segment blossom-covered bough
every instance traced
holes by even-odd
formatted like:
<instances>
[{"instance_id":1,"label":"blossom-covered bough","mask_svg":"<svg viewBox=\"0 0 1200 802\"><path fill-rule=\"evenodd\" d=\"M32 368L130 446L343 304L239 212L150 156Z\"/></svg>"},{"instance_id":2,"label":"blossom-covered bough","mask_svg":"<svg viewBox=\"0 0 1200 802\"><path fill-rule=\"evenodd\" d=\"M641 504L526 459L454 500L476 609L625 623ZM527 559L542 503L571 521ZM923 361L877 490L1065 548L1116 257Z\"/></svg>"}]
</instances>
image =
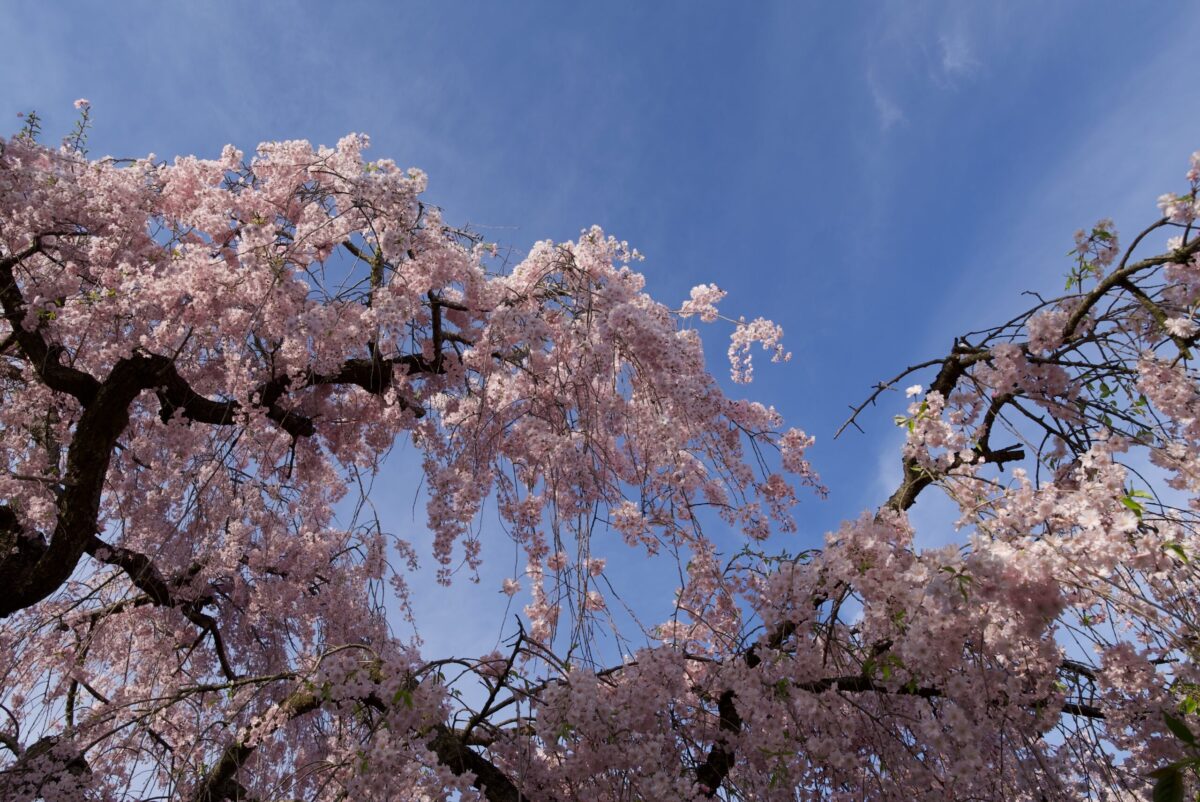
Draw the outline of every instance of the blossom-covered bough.
<instances>
[{"instance_id":1,"label":"blossom-covered bough","mask_svg":"<svg viewBox=\"0 0 1200 802\"><path fill-rule=\"evenodd\" d=\"M4 142L0 160L0 616L0 795L14 799L344 800L349 799L626 800L725 799L1118 799L1182 789L1191 779L1198 686L1195 495L1200 485L1200 400L1191 366L1200 289L1195 191L1164 199L1165 217L1121 252L1109 223L1080 236L1069 292L998 328L963 337L946 358L927 363L930 391L914 388L900 487L878 510L847 522L818 550L781 552L801 484L822 491L803 454L812 440L761 404L728 398L706 368L693 320L714 323L722 291L704 284L675 312L646 296L630 248L593 228L571 244L540 243L511 268L421 200L425 176L362 157L363 137L348 137L330 150L300 142L266 143L250 158L228 147L218 160L87 160L83 126L62 150L36 144L32 129ZM483 509L493 507L528 563L504 588L529 600L506 649L485 655L429 655L393 629L408 608L404 563L426 556L384 530L366 494L391 446L403 438L422 458L434 557L443 583L479 565ZM596 633L616 600L606 579L628 553L679 563L671 618L639 634L643 647L610 661ZM962 547L917 548L905 512L931 487L945 490L962 507ZM785 359L774 324L734 320L733 378L749 380L751 345ZM731 527L748 547L725 555L704 530Z\"/></svg>"}]
</instances>

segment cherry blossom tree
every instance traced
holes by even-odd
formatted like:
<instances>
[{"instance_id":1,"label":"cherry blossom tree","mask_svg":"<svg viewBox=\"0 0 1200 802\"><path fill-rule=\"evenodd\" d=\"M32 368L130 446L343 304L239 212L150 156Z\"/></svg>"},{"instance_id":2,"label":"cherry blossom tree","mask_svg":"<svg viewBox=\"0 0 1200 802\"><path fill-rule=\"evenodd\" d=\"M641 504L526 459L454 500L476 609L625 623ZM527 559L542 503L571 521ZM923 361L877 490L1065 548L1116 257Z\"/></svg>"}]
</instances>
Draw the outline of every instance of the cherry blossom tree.
<instances>
[{"instance_id":1,"label":"cherry blossom tree","mask_svg":"<svg viewBox=\"0 0 1200 802\"><path fill-rule=\"evenodd\" d=\"M299 142L264 143L251 157L227 146L217 160L88 160L86 102L79 126L60 149L38 144L36 119L0 146L0 450L0 791L9 799L339 800L460 798L493 800L1118 799L1194 794L1200 726L1200 580L1194 567L1200 472L1200 391L1192 362L1200 288L1196 155L1185 194L1160 198L1162 217L1122 248L1109 221L1077 235L1067 290L1001 325L958 338L949 353L881 382L847 425L914 375L929 386L910 386L898 488L877 510L850 518L817 549L784 549L801 489L823 492L804 455L813 440L762 404L729 397L707 369L696 324L732 325L732 380L749 382L754 348L786 360L777 325L719 316L722 290L704 283L676 310L645 294L636 251L594 228L568 243L539 242L513 266L423 200L425 175L364 157L365 137L349 136L330 149ZM481 655L423 655L419 640L396 634L417 560L432 560L444 584L477 567L490 508L528 563L503 589L529 600L504 650ZM676 567L672 615L639 633L641 647L622 658L597 645L614 599L606 579L624 554L642 554ZM421 457L433 554L419 554L370 513L368 489L391 448L402 439ZM945 492L961 509L959 545L919 549L906 512L927 492ZM705 531L735 529L746 547L725 554Z\"/></svg>"}]
</instances>

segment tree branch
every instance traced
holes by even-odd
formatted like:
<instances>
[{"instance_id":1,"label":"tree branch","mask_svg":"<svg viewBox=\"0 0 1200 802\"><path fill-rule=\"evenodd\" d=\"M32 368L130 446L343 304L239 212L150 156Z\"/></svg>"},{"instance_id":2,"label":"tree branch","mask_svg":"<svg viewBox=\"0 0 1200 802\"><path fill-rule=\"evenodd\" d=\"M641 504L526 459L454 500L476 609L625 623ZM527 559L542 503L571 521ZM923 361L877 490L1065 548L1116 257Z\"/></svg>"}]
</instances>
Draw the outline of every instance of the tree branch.
<instances>
[{"instance_id":1,"label":"tree branch","mask_svg":"<svg viewBox=\"0 0 1200 802\"><path fill-rule=\"evenodd\" d=\"M70 394L86 407L94 400L100 389L100 382L86 372L61 364L60 359L65 350L57 344L48 344L39 330L27 330L24 325L27 312L26 302L17 284L13 270L21 262L43 252L43 239L53 236L63 236L58 231L35 236L33 243L22 251L0 259L0 306L11 329L11 335L16 341L25 358L46 386L53 390Z\"/></svg>"},{"instance_id":2,"label":"tree branch","mask_svg":"<svg viewBox=\"0 0 1200 802\"><path fill-rule=\"evenodd\" d=\"M110 545L93 535L87 546L86 552L99 561L122 569L134 585L146 595L154 606L177 609L189 620L212 637L215 651L222 673L229 680L237 679L215 619L202 611L205 600L180 600L151 559L139 552L123 547Z\"/></svg>"},{"instance_id":3,"label":"tree branch","mask_svg":"<svg viewBox=\"0 0 1200 802\"><path fill-rule=\"evenodd\" d=\"M28 570L16 577L0 600L0 618L30 606L50 595L68 579L95 533L102 492L113 448L129 421L128 407L139 393L153 385L154 375L148 371L145 357L136 356L119 361L81 414L68 452L62 491L58 493L56 525L45 551ZM0 574L11 576L13 572L6 559L0 562Z\"/></svg>"},{"instance_id":4,"label":"tree branch","mask_svg":"<svg viewBox=\"0 0 1200 802\"><path fill-rule=\"evenodd\" d=\"M426 745L449 770L457 776L470 772L473 776L472 786L479 790L489 802L521 802L527 798L500 769L466 744L465 740L448 727L439 724L431 729L432 736ZM226 748L191 796L192 802L220 802L227 799L244 799L247 791L237 782L237 775L256 749L243 735ZM302 688L289 695L279 706L285 722L319 709L323 701L314 691ZM377 696L373 694L359 701L377 711L386 713L387 705Z\"/></svg>"}]
</instances>

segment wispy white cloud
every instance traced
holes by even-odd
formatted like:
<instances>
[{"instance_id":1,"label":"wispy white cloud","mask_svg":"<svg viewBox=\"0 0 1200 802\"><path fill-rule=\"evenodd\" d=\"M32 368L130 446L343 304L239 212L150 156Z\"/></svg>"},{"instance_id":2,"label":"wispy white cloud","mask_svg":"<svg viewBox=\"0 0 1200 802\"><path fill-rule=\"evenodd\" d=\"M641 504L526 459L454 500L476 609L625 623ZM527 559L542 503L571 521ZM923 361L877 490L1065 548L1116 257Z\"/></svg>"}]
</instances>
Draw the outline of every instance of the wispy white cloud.
<instances>
[{"instance_id":1,"label":"wispy white cloud","mask_svg":"<svg viewBox=\"0 0 1200 802\"><path fill-rule=\"evenodd\" d=\"M963 30L956 30L940 34L938 39L941 55L940 67L943 74L948 79L968 77L975 73L981 66L981 62L976 58L975 48L969 35Z\"/></svg>"},{"instance_id":2,"label":"wispy white cloud","mask_svg":"<svg viewBox=\"0 0 1200 802\"><path fill-rule=\"evenodd\" d=\"M886 131L905 120L904 112L896 102L872 75L868 75L868 80L879 121L881 128Z\"/></svg>"},{"instance_id":3,"label":"wispy white cloud","mask_svg":"<svg viewBox=\"0 0 1200 802\"><path fill-rule=\"evenodd\" d=\"M985 56L983 29L986 21L966 7L941 8L934 4L907 3L888 6L878 19L876 27L866 38L866 63L865 78L873 100L881 129L885 131L909 119L910 112L928 102L929 93L958 90L983 72Z\"/></svg>"}]
</instances>

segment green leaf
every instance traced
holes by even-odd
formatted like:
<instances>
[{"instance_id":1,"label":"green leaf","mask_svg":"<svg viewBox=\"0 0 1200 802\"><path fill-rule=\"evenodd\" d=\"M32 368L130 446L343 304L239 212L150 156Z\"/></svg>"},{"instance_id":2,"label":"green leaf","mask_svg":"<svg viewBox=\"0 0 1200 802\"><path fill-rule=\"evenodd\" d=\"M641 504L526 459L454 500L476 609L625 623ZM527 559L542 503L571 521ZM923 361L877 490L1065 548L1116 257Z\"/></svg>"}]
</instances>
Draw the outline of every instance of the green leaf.
<instances>
[{"instance_id":1,"label":"green leaf","mask_svg":"<svg viewBox=\"0 0 1200 802\"><path fill-rule=\"evenodd\" d=\"M1144 513L1144 509L1141 504L1134 500L1129 494L1120 499L1120 502L1129 509L1140 519Z\"/></svg>"},{"instance_id":2,"label":"green leaf","mask_svg":"<svg viewBox=\"0 0 1200 802\"><path fill-rule=\"evenodd\" d=\"M1190 745L1196 745L1197 741L1195 736L1188 727L1185 722L1169 714L1163 714L1168 728L1176 737Z\"/></svg>"},{"instance_id":3,"label":"green leaf","mask_svg":"<svg viewBox=\"0 0 1200 802\"><path fill-rule=\"evenodd\" d=\"M1182 546L1176 542L1169 542L1164 545L1163 548L1176 554L1184 564L1189 562L1187 555Z\"/></svg>"},{"instance_id":4,"label":"green leaf","mask_svg":"<svg viewBox=\"0 0 1200 802\"><path fill-rule=\"evenodd\" d=\"M1152 798L1153 802L1182 802L1184 795L1184 783L1182 774L1177 767L1172 766L1162 771L1153 788Z\"/></svg>"}]
</instances>

